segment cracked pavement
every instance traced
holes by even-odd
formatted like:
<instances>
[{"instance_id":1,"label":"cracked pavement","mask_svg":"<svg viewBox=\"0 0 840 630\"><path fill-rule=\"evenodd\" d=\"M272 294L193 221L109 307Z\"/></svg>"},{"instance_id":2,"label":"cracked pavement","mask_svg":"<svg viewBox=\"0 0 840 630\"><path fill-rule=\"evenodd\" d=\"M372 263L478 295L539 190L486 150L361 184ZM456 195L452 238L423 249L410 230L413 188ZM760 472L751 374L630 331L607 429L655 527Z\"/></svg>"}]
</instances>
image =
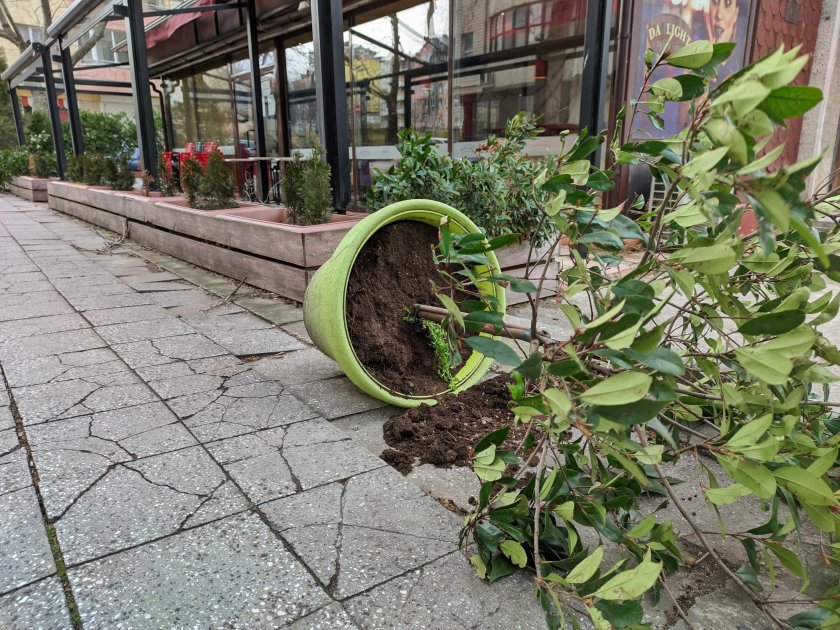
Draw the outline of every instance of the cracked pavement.
<instances>
[{"instance_id":1,"label":"cracked pavement","mask_svg":"<svg viewBox=\"0 0 840 630\"><path fill-rule=\"evenodd\" d=\"M75 627L94 628L537 628L545 624L527 575L513 576L492 587L480 581L456 548L460 520L340 429L343 421L387 414L382 404L355 390L333 362L312 347L301 327L302 309L260 296L250 300L279 314L280 326L189 283L149 261L163 259L154 251L139 257L123 246L112 247L92 226L49 210L46 206L0 194L0 598L0 628L73 628L68 601L79 610Z\"/></svg>"}]
</instances>

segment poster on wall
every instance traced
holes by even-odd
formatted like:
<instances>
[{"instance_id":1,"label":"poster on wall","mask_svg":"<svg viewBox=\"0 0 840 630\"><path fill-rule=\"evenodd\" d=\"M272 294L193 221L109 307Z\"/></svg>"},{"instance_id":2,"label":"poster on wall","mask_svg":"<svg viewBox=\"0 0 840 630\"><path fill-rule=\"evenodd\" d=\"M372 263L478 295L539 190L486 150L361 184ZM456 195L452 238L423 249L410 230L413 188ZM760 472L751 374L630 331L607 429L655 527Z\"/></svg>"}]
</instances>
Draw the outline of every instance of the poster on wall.
<instances>
[{"instance_id":1,"label":"poster on wall","mask_svg":"<svg viewBox=\"0 0 840 630\"><path fill-rule=\"evenodd\" d=\"M696 40L708 40L713 43L734 42L736 47L726 63L718 69L718 80L743 68L747 56L748 26L753 0L641 0L641 17L638 28L639 54L638 72L632 97L636 98L643 82L644 65L641 58L648 47L659 53L667 46L671 50L676 50ZM689 113L689 104L668 103L664 114L665 126L663 130L655 129L643 116L636 119L638 128L634 135L648 137L662 137L675 133L687 124ZM679 73L674 69L663 67L654 72L653 80Z\"/></svg>"}]
</instances>

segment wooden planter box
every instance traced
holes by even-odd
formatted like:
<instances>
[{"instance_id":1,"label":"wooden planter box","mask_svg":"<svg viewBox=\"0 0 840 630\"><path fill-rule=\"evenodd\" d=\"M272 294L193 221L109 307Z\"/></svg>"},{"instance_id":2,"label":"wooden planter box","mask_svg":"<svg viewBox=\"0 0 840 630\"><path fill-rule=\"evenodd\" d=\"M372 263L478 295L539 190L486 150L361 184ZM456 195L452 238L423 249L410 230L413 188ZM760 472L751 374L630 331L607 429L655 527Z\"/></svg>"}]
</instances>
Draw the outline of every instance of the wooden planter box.
<instances>
[{"instance_id":1,"label":"wooden planter box","mask_svg":"<svg viewBox=\"0 0 840 630\"><path fill-rule=\"evenodd\" d=\"M285 223L285 208L242 203L239 208L211 211L190 209L181 197L146 197L138 193L101 190L64 182L52 182L49 189L50 207L119 233L127 232L129 238L141 244L224 275L297 301L302 301L306 287L315 271L329 258L345 234L365 215L358 213L334 215L329 223L311 226L296 226Z\"/></svg>"},{"instance_id":2,"label":"wooden planter box","mask_svg":"<svg viewBox=\"0 0 840 630\"><path fill-rule=\"evenodd\" d=\"M17 176L10 181L9 189L11 193L29 201L38 202L46 202L48 197L47 188L50 179L46 179L28 176Z\"/></svg>"}]
</instances>

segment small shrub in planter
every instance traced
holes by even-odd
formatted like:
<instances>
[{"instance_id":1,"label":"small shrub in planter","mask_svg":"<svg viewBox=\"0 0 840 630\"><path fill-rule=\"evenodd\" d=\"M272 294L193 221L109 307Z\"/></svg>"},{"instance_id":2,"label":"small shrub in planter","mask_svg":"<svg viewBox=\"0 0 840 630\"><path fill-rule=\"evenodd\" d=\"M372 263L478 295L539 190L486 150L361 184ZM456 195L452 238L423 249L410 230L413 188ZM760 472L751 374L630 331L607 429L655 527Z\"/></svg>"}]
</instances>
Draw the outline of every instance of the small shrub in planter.
<instances>
[{"instance_id":1,"label":"small shrub in planter","mask_svg":"<svg viewBox=\"0 0 840 630\"><path fill-rule=\"evenodd\" d=\"M134 173L129 169L127 161L128 157L124 155L115 162L114 160L106 160L108 171L108 177L106 177L106 183L111 186L114 190L127 191L133 190L135 181Z\"/></svg>"},{"instance_id":2,"label":"small shrub in planter","mask_svg":"<svg viewBox=\"0 0 840 630\"><path fill-rule=\"evenodd\" d=\"M28 164L29 156L24 147L18 147L11 149L4 149L0 150L0 189L6 189L13 178L28 174Z\"/></svg>"},{"instance_id":3,"label":"small shrub in planter","mask_svg":"<svg viewBox=\"0 0 840 630\"><path fill-rule=\"evenodd\" d=\"M287 220L291 223L299 225L311 225L327 222L333 211L332 191L330 182L331 170L325 159L324 148L316 141L310 158L302 159L299 153L295 154L293 161L287 165L283 186L286 205L288 209Z\"/></svg>"},{"instance_id":4,"label":"small shrub in planter","mask_svg":"<svg viewBox=\"0 0 840 630\"><path fill-rule=\"evenodd\" d=\"M199 208L212 210L237 207L234 195L234 188L231 170L226 163L222 154L217 151L212 151L209 156L208 161L203 173L201 184L199 188Z\"/></svg>"},{"instance_id":5,"label":"small shrub in planter","mask_svg":"<svg viewBox=\"0 0 840 630\"><path fill-rule=\"evenodd\" d=\"M79 183L85 183L85 169L86 157L83 153L82 155L71 155L68 159L67 177L71 181Z\"/></svg>"},{"instance_id":6,"label":"small shrub in planter","mask_svg":"<svg viewBox=\"0 0 840 630\"><path fill-rule=\"evenodd\" d=\"M52 163L54 160L49 160L44 154L36 153L31 156L32 168L32 172L36 178L47 178L51 177L54 171L54 167Z\"/></svg>"},{"instance_id":7,"label":"small shrub in planter","mask_svg":"<svg viewBox=\"0 0 840 630\"><path fill-rule=\"evenodd\" d=\"M197 209L198 197L202 184L203 177L201 165L193 158L186 158L181 163L181 179L182 189L186 200L189 207Z\"/></svg>"},{"instance_id":8,"label":"small shrub in planter","mask_svg":"<svg viewBox=\"0 0 840 630\"><path fill-rule=\"evenodd\" d=\"M105 185L105 178L109 170L108 161L103 156L96 154L87 154L85 159L84 170L84 180L86 184L93 186L100 186Z\"/></svg>"},{"instance_id":9,"label":"small shrub in planter","mask_svg":"<svg viewBox=\"0 0 840 630\"><path fill-rule=\"evenodd\" d=\"M175 195L179 190L176 183L170 168L166 163L164 159L163 153L160 153L158 159L159 171L158 175L159 183L159 189L162 195L166 197Z\"/></svg>"}]
</instances>

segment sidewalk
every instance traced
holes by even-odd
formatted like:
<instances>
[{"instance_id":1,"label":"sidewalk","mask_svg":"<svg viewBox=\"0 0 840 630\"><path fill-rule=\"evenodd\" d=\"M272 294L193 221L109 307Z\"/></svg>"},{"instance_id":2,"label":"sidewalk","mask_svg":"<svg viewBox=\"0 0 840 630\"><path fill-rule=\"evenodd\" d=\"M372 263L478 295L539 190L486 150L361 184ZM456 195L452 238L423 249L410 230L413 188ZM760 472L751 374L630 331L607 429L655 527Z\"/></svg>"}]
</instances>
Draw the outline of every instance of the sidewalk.
<instances>
[{"instance_id":1,"label":"sidewalk","mask_svg":"<svg viewBox=\"0 0 840 630\"><path fill-rule=\"evenodd\" d=\"M489 587L480 581L456 547L461 521L333 425L333 420L360 422L383 404L359 393L328 359L307 343L300 309L249 297L254 305L282 314L280 327L155 267L123 247L110 247L90 226L15 197L0 195L0 480L0 628L88 628L539 628L545 626L528 575L519 574Z\"/></svg>"}]
</instances>

